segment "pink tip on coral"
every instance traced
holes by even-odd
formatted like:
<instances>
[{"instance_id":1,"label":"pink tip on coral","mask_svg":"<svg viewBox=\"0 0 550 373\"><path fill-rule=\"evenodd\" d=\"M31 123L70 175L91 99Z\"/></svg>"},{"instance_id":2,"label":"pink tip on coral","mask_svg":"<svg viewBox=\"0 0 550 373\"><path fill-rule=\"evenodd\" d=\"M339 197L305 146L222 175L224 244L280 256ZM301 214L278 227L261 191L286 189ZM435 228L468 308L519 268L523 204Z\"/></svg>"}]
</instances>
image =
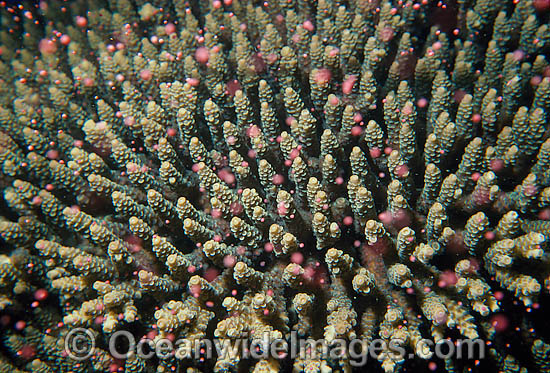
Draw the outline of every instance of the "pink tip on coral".
<instances>
[{"instance_id":1,"label":"pink tip on coral","mask_svg":"<svg viewBox=\"0 0 550 373\"><path fill-rule=\"evenodd\" d=\"M542 77L539 75L534 75L530 80L530 84L535 87L539 85L542 81Z\"/></svg>"},{"instance_id":2,"label":"pink tip on coral","mask_svg":"<svg viewBox=\"0 0 550 373\"><path fill-rule=\"evenodd\" d=\"M524 51L520 50L515 50L512 55L513 55L513 59L518 62L523 60L525 58L526 54Z\"/></svg>"},{"instance_id":3,"label":"pink tip on coral","mask_svg":"<svg viewBox=\"0 0 550 373\"><path fill-rule=\"evenodd\" d=\"M261 133L261 132L260 128L256 125L251 125L246 131L247 136L251 138L255 138L259 136Z\"/></svg>"},{"instance_id":4,"label":"pink tip on coral","mask_svg":"<svg viewBox=\"0 0 550 373\"><path fill-rule=\"evenodd\" d=\"M392 40L394 38L395 34L393 27L387 26L381 30L379 34L380 38L383 42L388 42Z\"/></svg>"},{"instance_id":5,"label":"pink tip on coral","mask_svg":"<svg viewBox=\"0 0 550 373\"><path fill-rule=\"evenodd\" d=\"M264 244L264 251L269 253L273 251L274 248L272 243L270 242L268 242Z\"/></svg>"},{"instance_id":6,"label":"pink tip on coral","mask_svg":"<svg viewBox=\"0 0 550 373\"><path fill-rule=\"evenodd\" d=\"M344 180L343 178L339 176L339 178L338 176L335 180L335 183L338 185L340 185L344 184Z\"/></svg>"},{"instance_id":7,"label":"pink tip on coral","mask_svg":"<svg viewBox=\"0 0 550 373\"><path fill-rule=\"evenodd\" d=\"M60 158L59 157L59 152L57 150L51 149L46 152L46 156L47 158L52 160Z\"/></svg>"},{"instance_id":8,"label":"pink tip on coral","mask_svg":"<svg viewBox=\"0 0 550 373\"><path fill-rule=\"evenodd\" d=\"M312 32L314 31L314 27L313 23L310 20L306 20L303 24L303 28L310 32Z\"/></svg>"},{"instance_id":9,"label":"pink tip on coral","mask_svg":"<svg viewBox=\"0 0 550 373\"><path fill-rule=\"evenodd\" d=\"M321 68L323 69L318 69L315 75L314 74L314 79L317 84L322 85L326 84L331 81L332 76L331 71L325 68ZM335 105L338 103L334 104Z\"/></svg>"},{"instance_id":10,"label":"pink tip on coral","mask_svg":"<svg viewBox=\"0 0 550 373\"><path fill-rule=\"evenodd\" d=\"M131 173L138 172L139 168L137 164L132 162L131 162L127 164L126 167L127 172Z\"/></svg>"},{"instance_id":11,"label":"pink tip on coral","mask_svg":"<svg viewBox=\"0 0 550 373\"><path fill-rule=\"evenodd\" d=\"M192 86L194 87L198 86L199 82L199 80L195 78L187 78L186 80L186 84L187 83Z\"/></svg>"},{"instance_id":12,"label":"pink tip on coral","mask_svg":"<svg viewBox=\"0 0 550 373\"><path fill-rule=\"evenodd\" d=\"M236 201L230 204L230 210L233 215L240 215L243 211L243 205Z\"/></svg>"},{"instance_id":13,"label":"pink tip on coral","mask_svg":"<svg viewBox=\"0 0 550 373\"><path fill-rule=\"evenodd\" d=\"M288 212L288 208L286 207L284 202L279 202L277 208L277 213L281 216L285 216Z\"/></svg>"},{"instance_id":14,"label":"pink tip on coral","mask_svg":"<svg viewBox=\"0 0 550 373\"><path fill-rule=\"evenodd\" d=\"M343 223L345 226L349 226L353 224L353 218L350 216L346 216L345 218L344 216Z\"/></svg>"},{"instance_id":15,"label":"pink tip on coral","mask_svg":"<svg viewBox=\"0 0 550 373\"><path fill-rule=\"evenodd\" d=\"M355 75L350 75L342 84L342 92L347 95L351 93L353 89L353 87L357 79L357 76Z\"/></svg>"},{"instance_id":16,"label":"pink tip on coral","mask_svg":"<svg viewBox=\"0 0 550 373\"><path fill-rule=\"evenodd\" d=\"M140 79L147 81L152 79L152 74L150 70L149 69L145 69L141 71L140 72Z\"/></svg>"}]
</instances>

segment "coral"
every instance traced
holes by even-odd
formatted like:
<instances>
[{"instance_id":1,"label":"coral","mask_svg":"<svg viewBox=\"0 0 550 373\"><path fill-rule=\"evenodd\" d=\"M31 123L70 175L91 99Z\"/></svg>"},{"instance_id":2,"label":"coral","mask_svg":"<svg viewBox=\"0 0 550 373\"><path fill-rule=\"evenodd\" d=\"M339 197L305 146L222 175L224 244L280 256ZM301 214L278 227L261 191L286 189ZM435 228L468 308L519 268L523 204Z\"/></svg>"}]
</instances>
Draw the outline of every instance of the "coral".
<instances>
[{"instance_id":1,"label":"coral","mask_svg":"<svg viewBox=\"0 0 550 373\"><path fill-rule=\"evenodd\" d=\"M134 352L120 360L109 351L109 337L122 330L139 339L249 341L298 338L352 341L360 337L364 354L371 340L395 341L411 355L401 356L386 345L364 369L466 371L549 371L550 336L542 314L550 286L550 141L548 134L550 103L550 4L543 0L471 1L309 0L254 1L250 0L176 1L150 0L50 1L0 4L0 244L0 371L75 372L98 371L155 372L181 371L196 372L353 371L353 362L349 354L254 357L241 345L235 356L217 355L207 359L202 345L199 356L145 359ZM466 338L484 340L485 359L436 359L422 340L458 342ZM71 358L62 343L76 327L87 330L95 347L92 356L81 361Z\"/></svg>"}]
</instances>

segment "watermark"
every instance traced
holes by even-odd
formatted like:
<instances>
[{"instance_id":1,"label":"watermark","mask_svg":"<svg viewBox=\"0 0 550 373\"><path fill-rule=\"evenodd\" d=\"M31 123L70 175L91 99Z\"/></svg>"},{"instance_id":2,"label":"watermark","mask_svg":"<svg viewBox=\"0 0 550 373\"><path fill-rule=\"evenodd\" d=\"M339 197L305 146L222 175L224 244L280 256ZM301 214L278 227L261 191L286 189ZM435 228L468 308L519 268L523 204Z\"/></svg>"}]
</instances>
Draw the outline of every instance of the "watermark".
<instances>
[{"instance_id":1,"label":"watermark","mask_svg":"<svg viewBox=\"0 0 550 373\"><path fill-rule=\"evenodd\" d=\"M338 359L346 356L352 366L359 367L365 365L369 358L379 360L383 359L386 355L390 355L392 360L412 359L417 355L412 351L420 351L423 358L428 359L434 357L442 359L483 359L485 355L485 342L480 339L461 339L457 340L443 339L436 342L430 339L421 339L413 345L401 339L374 339L369 342L363 339L334 339L330 341L323 339L301 338L293 331L288 339L272 339L268 332L261 338L221 339L178 339L157 337L153 339L144 337L138 340L128 331L121 330L112 334L108 341L108 351L114 358L123 360L133 354L145 360L153 358L165 359L169 358L207 360L218 358L265 359L269 358L282 359ZM95 335L90 329L76 328L67 333L64 346L68 357L75 360L82 361L89 359L95 352Z\"/></svg>"}]
</instances>

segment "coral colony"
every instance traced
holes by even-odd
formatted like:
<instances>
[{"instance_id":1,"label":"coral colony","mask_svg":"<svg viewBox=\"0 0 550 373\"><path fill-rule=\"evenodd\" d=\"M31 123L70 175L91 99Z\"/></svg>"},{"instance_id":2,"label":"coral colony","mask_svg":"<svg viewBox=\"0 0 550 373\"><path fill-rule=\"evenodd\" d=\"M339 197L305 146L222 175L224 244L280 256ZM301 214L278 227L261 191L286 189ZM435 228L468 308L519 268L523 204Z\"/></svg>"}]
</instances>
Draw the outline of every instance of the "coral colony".
<instances>
[{"instance_id":1,"label":"coral colony","mask_svg":"<svg viewBox=\"0 0 550 373\"><path fill-rule=\"evenodd\" d=\"M56 1L24 3L0 2L0 158L2 191L0 225L0 367L2 372L202 372L252 372L445 371L550 371L550 341L545 316L550 284L550 140L547 134L550 109L550 2L545 0L374 0L164 1L160 0ZM349 354L251 357L245 347L235 356L224 355L158 358L129 353L123 360L112 355L108 339L118 331L127 331L137 339L243 340L306 338L326 340L400 341L407 354L401 357L386 345L360 369L352 366ZM437 358L419 340L442 341L483 340L484 358ZM73 359L63 340L76 328L87 331L95 348L89 359Z\"/></svg>"}]
</instances>

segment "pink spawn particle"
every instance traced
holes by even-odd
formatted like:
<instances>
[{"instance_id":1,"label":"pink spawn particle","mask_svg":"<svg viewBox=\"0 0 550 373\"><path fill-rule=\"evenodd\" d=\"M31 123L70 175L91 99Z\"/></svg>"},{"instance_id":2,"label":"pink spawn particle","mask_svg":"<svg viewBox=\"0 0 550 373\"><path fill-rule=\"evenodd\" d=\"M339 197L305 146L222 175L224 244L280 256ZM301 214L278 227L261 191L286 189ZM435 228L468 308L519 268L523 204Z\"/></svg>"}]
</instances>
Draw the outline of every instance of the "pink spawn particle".
<instances>
[{"instance_id":1,"label":"pink spawn particle","mask_svg":"<svg viewBox=\"0 0 550 373\"><path fill-rule=\"evenodd\" d=\"M280 174L277 174L273 176L272 180L275 185L280 185L284 183L284 176Z\"/></svg>"},{"instance_id":2,"label":"pink spawn particle","mask_svg":"<svg viewBox=\"0 0 550 373\"><path fill-rule=\"evenodd\" d=\"M303 263L304 257L300 252L295 252L291 255L290 259L292 263L300 264Z\"/></svg>"},{"instance_id":3,"label":"pink spawn particle","mask_svg":"<svg viewBox=\"0 0 550 373\"><path fill-rule=\"evenodd\" d=\"M199 82L199 80L195 78L187 78L186 80L186 84L187 83L192 86L194 87L198 86Z\"/></svg>"},{"instance_id":4,"label":"pink spawn particle","mask_svg":"<svg viewBox=\"0 0 550 373\"><path fill-rule=\"evenodd\" d=\"M503 332L507 330L509 326L509 319L505 316L502 314L498 314L491 317L491 324L495 329L498 332Z\"/></svg>"},{"instance_id":5,"label":"pink spawn particle","mask_svg":"<svg viewBox=\"0 0 550 373\"><path fill-rule=\"evenodd\" d=\"M353 126L351 130L351 135L355 137L361 136L361 135L363 132L363 130L361 126Z\"/></svg>"},{"instance_id":6,"label":"pink spawn particle","mask_svg":"<svg viewBox=\"0 0 550 373\"><path fill-rule=\"evenodd\" d=\"M504 166L504 161L500 159L492 159L490 163L491 170L494 172L499 172L503 170Z\"/></svg>"},{"instance_id":7,"label":"pink spawn particle","mask_svg":"<svg viewBox=\"0 0 550 373\"><path fill-rule=\"evenodd\" d=\"M151 80L152 76L151 70L145 69L140 72L140 78L145 81Z\"/></svg>"},{"instance_id":8,"label":"pink spawn particle","mask_svg":"<svg viewBox=\"0 0 550 373\"><path fill-rule=\"evenodd\" d=\"M238 80L231 80L227 82L226 87L227 91L230 96L234 96L236 91L241 89L241 86Z\"/></svg>"},{"instance_id":9,"label":"pink spawn particle","mask_svg":"<svg viewBox=\"0 0 550 373\"><path fill-rule=\"evenodd\" d=\"M487 240L494 240L495 238L495 233L493 231L489 231L485 233L484 236Z\"/></svg>"},{"instance_id":10,"label":"pink spawn particle","mask_svg":"<svg viewBox=\"0 0 550 373\"><path fill-rule=\"evenodd\" d=\"M381 151L378 147L374 147L369 149L370 156L375 159L380 157L381 155Z\"/></svg>"},{"instance_id":11,"label":"pink spawn particle","mask_svg":"<svg viewBox=\"0 0 550 373\"><path fill-rule=\"evenodd\" d=\"M15 329L19 331L23 330L26 326L26 322L21 320L19 321L17 321L15 325Z\"/></svg>"},{"instance_id":12,"label":"pink spawn particle","mask_svg":"<svg viewBox=\"0 0 550 373\"><path fill-rule=\"evenodd\" d=\"M39 43L39 49L41 53L46 54L54 54L57 50L57 46L55 42L53 40L49 39L42 39Z\"/></svg>"},{"instance_id":13,"label":"pink spawn particle","mask_svg":"<svg viewBox=\"0 0 550 373\"><path fill-rule=\"evenodd\" d=\"M427 106L428 102L426 98L420 98L417 102L417 106L420 108L425 108Z\"/></svg>"},{"instance_id":14,"label":"pink spawn particle","mask_svg":"<svg viewBox=\"0 0 550 373\"><path fill-rule=\"evenodd\" d=\"M550 0L533 0L533 5L536 10L540 12L544 12L550 10Z\"/></svg>"},{"instance_id":15,"label":"pink spawn particle","mask_svg":"<svg viewBox=\"0 0 550 373\"><path fill-rule=\"evenodd\" d=\"M68 45L71 41L70 37L68 35L64 34L63 34L60 39L61 44L66 45L64 46Z\"/></svg>"},{"instance_id":16,"label":"pink spawn particle","mask_svg":"<svg viewBox=\"0 0 550 373\"><path fill-rule=\"evenodd\" d=\"M237 262L237 259L232 255L226 255L223 259L223 265L227 268L233 268Z\"/></svg>"},{"instance_id":17,"label":"pink spawn particle","mask_svg":"<svg viewBox=\"0 0 550 373\"><path fill-rule=\"evenodd\" d=\"M205 47L199 47L195 52L195 58L197 61L198 62L202 64L206 64L208 62L209 58L209 52L207 48Z\"/></svg>"},{"instance_id":18,"label":"pink spawn particle","mask_svg":"<svg viewBox=\"0 0 550 373\"><path fill-rule=\"evenodd\" d=\"M170 35L176 31L176 28L174 24L173 23L169 23L165 25L165 30L166 34Z\"/></svg>"},{"instance_id":19,"label":"pink spawn particle","mask_svg":"<svg viewBox=\"0 0 550 373\"><path fill-rule=\"evenodd\" d=\"M88 22L86 18L81 16L77 16L76 19L76 23L78 27L82 27L83 28L87 26Z\"/></svg>"},{"instance_id":20,"label":"pink spawn particle","mask_svg":"<svg viewBox=\"0 0 550 373\"><path fill-rule=\"evenodd\" d=\"M48 291L45 289L37 289L34 294L34 298L38 301L43 301L47 299L49 295Z\"/></svg>"}]
</instances>

